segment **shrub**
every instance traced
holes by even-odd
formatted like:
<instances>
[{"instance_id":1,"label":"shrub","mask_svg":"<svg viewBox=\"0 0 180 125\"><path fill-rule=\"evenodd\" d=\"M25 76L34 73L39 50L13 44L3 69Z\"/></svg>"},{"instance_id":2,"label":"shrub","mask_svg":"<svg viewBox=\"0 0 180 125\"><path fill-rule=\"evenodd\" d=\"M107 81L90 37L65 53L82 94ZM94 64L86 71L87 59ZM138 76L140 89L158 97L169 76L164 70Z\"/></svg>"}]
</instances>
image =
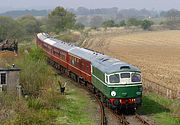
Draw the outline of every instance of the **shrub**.
<instances>
[{"instance_id":1,"label":"shrub","mask_svg":"<svg viewBox=\"0 0 180 125\"><path fill-rule=\"evenodd\" d=\"M153 22L149 20L143 20L141 24L141 27L145 30L149 30L151 26L152 24L153 26Z\"/></svg>"},{"instance_id":2,"label":"shrub","mask_svg":"<svg viewBox=\"0 0 180 125\"><path fill-rule=\"evenodd\" d=\"M114 21L115 20L106 20L108 21L104 21L102 24L102 25L104 28L109 27L115 27L116 25Z\"/></svg>"},{"instance_id":3,"label":"shrub","mask_svg":"<svg viewBox=\"0 0 180 125\"><path fill-rule=\"evenodd\" d=\"M22 55L22 58L17 61L18 66L23 70L20 73L20 84L22 85L23 91L24 94L32 96L38 96L41 89L45 84L51 84L53 80L53 73L52 69L48 66L46 62L46 58L43 53L43 51L36 47L31 47L33 48L29 50L29 53L26 53Z\"/></svg>"}]
</instances>

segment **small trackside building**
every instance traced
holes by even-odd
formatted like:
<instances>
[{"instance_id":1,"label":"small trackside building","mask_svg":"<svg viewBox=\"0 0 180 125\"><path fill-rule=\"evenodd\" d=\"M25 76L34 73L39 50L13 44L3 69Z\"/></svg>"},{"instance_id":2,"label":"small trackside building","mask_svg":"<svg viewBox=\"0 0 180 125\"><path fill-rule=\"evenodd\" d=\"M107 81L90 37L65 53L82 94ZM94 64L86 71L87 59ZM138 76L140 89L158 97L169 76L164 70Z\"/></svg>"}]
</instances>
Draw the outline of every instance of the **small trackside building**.
<instances>
[{"instance_id":1,"label":"small trackside building","mask_svg":"<svg viewBox=\"0 0 180 125\"><path fill-rule=\"evenodd\" d=\"M17 91L17 87L19 84L19 75L20 69L16 67L6 68L1 68L0 66L0 92L5 91L11 92L15 92Z\"/></svg>"}]
</instances>

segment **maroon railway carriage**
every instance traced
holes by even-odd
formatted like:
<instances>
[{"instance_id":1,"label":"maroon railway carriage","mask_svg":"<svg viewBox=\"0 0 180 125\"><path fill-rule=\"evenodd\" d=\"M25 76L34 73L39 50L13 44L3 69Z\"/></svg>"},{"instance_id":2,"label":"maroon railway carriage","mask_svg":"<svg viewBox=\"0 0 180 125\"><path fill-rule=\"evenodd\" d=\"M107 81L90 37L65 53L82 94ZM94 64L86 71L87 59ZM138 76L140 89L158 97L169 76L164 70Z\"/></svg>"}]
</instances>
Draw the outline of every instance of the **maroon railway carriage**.
<instances>
[{"instance_id":1,"label":"maroon railway carriage","mask_svg":"<svg viewBox=\"0 0 180 125\"><path fill-rule=\"evenodd\" d=\"M72 48L73 47L69 46L65 43L61 41L51 38L50 38L45 34L42 35L38 34L37 37L37 45L41 47L50 59L59 64L63 67L66 68L68 68L68 50Z\"/></svg>"},{"instance_id":2,"label":"maroon railway carriage","mask_svg":"<svg viewBox=\"0 0 180 125\"><path fill-rule=\"evenodd\" d=\"M89 55L93 55L92 54L92 51L91 51L81 48L75 46L53 38L50 38L47 34L43 33L39 33L37 36L37 45L43 49L50 59L51 60L52 60L58 64L57 67L57 69L59 65L63 67L68 73L68 74L72 74L76 76L76 78L83 80L83 81L91 83L91 63L90 59L91 59ZM84 55L84 53L85 51L88 55Z\"/></svg>"},{"instance_id":3,"label":"maroon railway carriage","mask_svg":"<svg viewBox=\"0 0 180 125\"><path fill-rule=\"evenodd\" d=\"M85 81L91 83L92 83L91 70L92 72L91 64L91 60L93 53L94 52L81 48L77 47L72 49L69 51L69 59L70 57L69 64L69 70L70 70L77 74L81 78Z\"/></svg>"}]
</instances>

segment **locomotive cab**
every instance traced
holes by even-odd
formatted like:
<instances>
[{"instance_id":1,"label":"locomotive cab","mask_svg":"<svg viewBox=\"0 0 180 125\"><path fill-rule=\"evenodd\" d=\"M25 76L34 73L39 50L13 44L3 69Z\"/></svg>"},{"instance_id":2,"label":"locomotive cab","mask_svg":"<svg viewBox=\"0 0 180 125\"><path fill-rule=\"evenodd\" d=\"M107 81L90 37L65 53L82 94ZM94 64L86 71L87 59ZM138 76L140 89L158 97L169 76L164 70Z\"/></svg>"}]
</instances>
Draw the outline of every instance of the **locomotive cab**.
<instances>
[{"instance_id":1,"label":"locomotive cab","mask_svg":"<svg viewBox=\"0 0 180 125\"><path fill-rule=\"evenodd\" d=\"M136 67L129 64L113 58L99 54L93 61L92 77L93 85L97 88L98 88L100 92L104 95L102 98L107 105L115 109L130 108L138 108L139 105L141 105L142 99L142 88L141 71Z\"/></svg>"},{"instance_id":2,"label":"locomotive cab","mask_svg":"<svg viewBox=\"0 0 180 125\"><path fill-rule=\"evenodd\" d=\"M108 85L112 86L109 92L111 97L109 101L112 106L117 107L122 107L120 108L126 107L130 107L137 108L138 105L141 105L142 87L141 74L140 72L121 72L117 73L109 74L107 75L106 73L105 81ZM113 86L114 84L114 88Z\"/></svg>"}]
</instances>

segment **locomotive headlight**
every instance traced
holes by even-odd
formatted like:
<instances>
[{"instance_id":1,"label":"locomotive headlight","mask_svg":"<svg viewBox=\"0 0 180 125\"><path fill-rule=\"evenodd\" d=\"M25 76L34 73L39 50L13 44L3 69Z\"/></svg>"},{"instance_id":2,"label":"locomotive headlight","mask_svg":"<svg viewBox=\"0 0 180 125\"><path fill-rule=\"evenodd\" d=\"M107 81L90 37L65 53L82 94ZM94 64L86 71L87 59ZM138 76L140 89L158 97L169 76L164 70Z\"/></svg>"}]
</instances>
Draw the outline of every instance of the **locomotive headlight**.
<instances>
[{"instance_id":1,"label":"locomotive headlight","mask_svg":"<svg viewBox=\"0 0 180 125\"><path fill-rule=\"evenodd\" d=\"M111 94L111 96L116 96L116 92L114 91L112 91Z\"/></svg>"}]
</instances>

